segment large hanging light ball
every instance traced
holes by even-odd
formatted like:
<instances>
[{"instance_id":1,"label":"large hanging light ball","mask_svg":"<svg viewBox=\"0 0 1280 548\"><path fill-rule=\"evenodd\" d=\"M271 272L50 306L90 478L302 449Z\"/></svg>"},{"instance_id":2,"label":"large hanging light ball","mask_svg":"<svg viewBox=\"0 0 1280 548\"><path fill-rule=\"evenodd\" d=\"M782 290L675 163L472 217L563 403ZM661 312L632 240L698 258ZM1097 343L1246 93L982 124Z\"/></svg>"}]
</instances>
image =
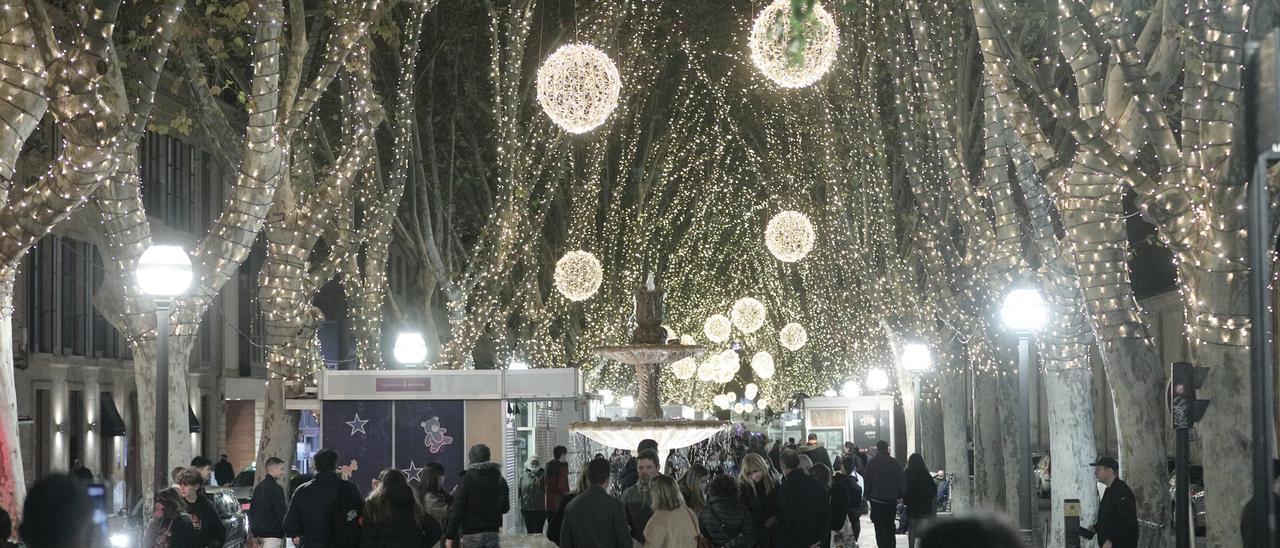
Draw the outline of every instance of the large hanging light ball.
<instances>
[{"instance_id":1,"label":"large hanging light ball","mask_svg":"<svg viewBox=\"0 0 1280 548\"><path fill-rule=\"evenodd\" d=\"M766 351L761 351L752 356L751 363L751 367L757 377L767 380L771 378L775 371L774 359L770 353Z\"/></svg>"},{"instance_id":2,"label":"large hanging light ball","mask_svg":"<svg viewBox=\"0 0 1280 548\"><path fill-rule=\"evenodd\" d=\"M584 133L600 126L617 106L621 85L619 73L615 64L604 52L593 46L585 44L567 44L554 51L544 62L537 72L537 100L552 121L567 131L577 134Z\"/></svg>"},{"instance_id":3,"label":"large hanging light ball","mask_svg":"<svg viewBox=\"0 0 1280 548\"><path fill-rule=\"evenodd\" d=\"M696 374L699 381L704 382L712 382L717 376L719 364L719 360L713 357L704 361L697 366Z\"/></svg>"},{"instance_id":4,"label":"large hanging light ball","mask_svg":"<svg viewBox=\"0 0 1280 548\"><path fill-rule=\"evenodd\" d=\"M744 397L750 400L755 399L758 393L758 386L754 383L748 383L744 388Z\"/></svg>"},{"instance_id":5,"label":"large hanging light ball","mask_svg":"<svg viewBox=\"0 0 1280 548\"><path fill-rule=\"evenodd\" d=\"M813 248L816 236L812 224L806 215L796 211L788 210L776 214L767 224L765 232L766 245L770 252L779 260L783 262L796 262L805 258Z\"/></svg>"},{"instance_id":6,"label":"large hanging light ball","mask_svg":"<svg viewBox=\"0 0 1280 548\"><path fill-rule=\"evenodd\" d=\"M722 352L716 357L717 365L715 369L715 382L722 383L728 383L736 376L741 366L739 356L735 351L730 349Z\"/></svg>"},{"instance_id":7,"label":"large hanging light ball","mask_svg":"<svg viewBox=\"0 0 1280 548\"><path fill-rule=\"evenodd\" d=\"M688 380L694 376L698 368L696 361L691 357L687 357L676 361L670 367L672 373L677 379L684 380Z\"/></svg>"},{"instance_id":8,"label":"large hanging light ball","mask_svg":"<svg viewBox=\"0 0 1280 548\"><path fill-rule=\"evenodd\" d=\"M763 326L765 320L766 312L765 306L759 300L749 297L745 297L735 302L731 310L730 316L734 325L740 330L745 333L750 333L754 332Z\"/></svg>"},{"instance_id":9,"label":"large hanging light ball","mask_svg":"<svg viewBox=\"0 0 1280 548\"><path fill-rule=\"evenodd\" d=\"M807 332L803 326L798 323L792 322L783 327L779 332L779 340L781 345L791 351L797 351L805 345L807 341Z\"/></svg>"},{"instance_id":10,"label":"large hanging light ball","mask_svg":"<svg viewBox=\"0 0 1280 548\"><path fill-rule=\"evenodd\" d=\"M696 342L693 336L687 334L683 334L679 336L679 341L681 345L692 346L696 344Z\"/></svg>"},{"instance_id":11,"label":"large hanging light ball","mask_svg":"<svg viewBox=\"0 0 1280 548\"><path fill-rule=\"evenodd\" d=\"M594 295L600 287L602 279L602 267L600 261L589 252L578 250L567 252L557 263L554 274L556 289L572 301L582 301Z\"/></svg>"},{"instance_id":12,"label":"large hanging light ball","mask_svg":"<svg viewBox=\"0 0 1280 548\"><path fill-rule=\"evenodd\" d=\"M790 0L776 0L761 10L754 21L749 40L752 59L757 68L768 78L783 88L797 88L809 86L822 77L829 69L835 59L839 44L838 30L832 17L820 4L814 2L812 18L803 30L804 46L802 63L793 63L789 42L793 34L792 23L790 15L791 4Z\"/></svg>"},{"instance_id":13,"label":"large hanging light ball","mask_svg":"<svg viewBox=\"0 0 1280 548\"><path fill-rule=\"evenodd\" d=\"M722 343L727 341L731 337L732 324L729 318L721 314L714 314L708 318L704 324L704 333L708 340L714 343Z\"/></svg>"}]
</instances>

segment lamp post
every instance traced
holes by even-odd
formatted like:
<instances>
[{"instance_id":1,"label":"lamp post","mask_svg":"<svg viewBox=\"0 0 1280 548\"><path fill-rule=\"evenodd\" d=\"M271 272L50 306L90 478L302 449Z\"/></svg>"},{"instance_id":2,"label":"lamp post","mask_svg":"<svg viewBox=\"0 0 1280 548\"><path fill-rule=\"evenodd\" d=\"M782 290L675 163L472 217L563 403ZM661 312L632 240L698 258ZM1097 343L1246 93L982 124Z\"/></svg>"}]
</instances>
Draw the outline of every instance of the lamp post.
<instances>
[{"instance_id":1,"label":"lamp post","mask_svg":"<svg viewBox=\"0 0 1280 548\"><path fill-rule=\"evenodd\" d=\"M922 411L921 384L923 376L932 367L932 357L928 346L923 343L914 342L904 344L900 356L900 362L904 370L912 376L914 387L914 410L913 423L915 452L923 453L921 446L922 442Z\"/></svg>"},{"instance_id":2,"label":"lamp post","mask_svg":"<svg viewBox=\"0 0 1280 548\"><path fill-rule=\"evenodd\" d=\"M428 351L426 343L421 333L415 332L403 332L398 334L394 343L393 352L393 356L397 362L406 367L414 367L424 363L428 355Z\"/></svg>"},{"instance_id":3,"label":"lamp post","mask_svg":"<svg viewBox=\"0 0 1280 548\"><path fill-rule=\"evenodd\" d=\"M154 488L158 490L169 484L168 472L169 396L169 365L168 353L169 331L169 318L173 300L187 291L193 276L190 258L180 246L154 245L145 250L139 259L135 273L136 281L142 292L153 297L157 316L156 357L156 384Z\"/></svg>"},{"instance_id":4,"label":"lamp post","mask_svg":"<svg viewBox=\"0 0 1280 548\"><path fill-rule=\"evenodd\" d=\"M1030 410L1031 362L1030 347L1032 335L1042 327L1047 319L1047 311L1043 297L1037 289L1030 287L1018 287L1011 290L1003 300L1000 311L1001 319L1005 326L1018 337L1019 359L1018 375L1019 379L1019 398L1017 446L1019 459L1018 489L1023 499L1018 515L1020 531L1027 545L1034 545L1034 514L1032 486L1032 460L1030 446Z\"/></svg>"}]
</instances>

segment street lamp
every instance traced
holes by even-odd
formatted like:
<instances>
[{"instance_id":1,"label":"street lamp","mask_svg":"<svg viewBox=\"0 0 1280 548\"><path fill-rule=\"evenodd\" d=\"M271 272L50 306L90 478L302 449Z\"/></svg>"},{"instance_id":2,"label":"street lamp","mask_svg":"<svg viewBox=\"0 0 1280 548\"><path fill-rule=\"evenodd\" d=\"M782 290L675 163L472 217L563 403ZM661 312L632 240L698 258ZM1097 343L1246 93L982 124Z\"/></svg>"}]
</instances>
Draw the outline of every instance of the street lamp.
<instances>
[{"instance_id":1,"label":"street lamp","mask_svg":"<svg viewBox=\"0 0 1280 548\"><path fill-rule=\"evenodd\" d=\"M1044 299L1037 289L1030 287L1019 287L1011 290L1003 300L1000 310L1001 318L1006 327L1018 337L1019 353L1019 402L1017 447L1020 461L1018 487L1023 499L1019 509L1019 525L1024 541L1030 545L1034 544L1033 516L1035 499L1032 492L1032 460L1030 448L1030 409L1031 363L1030 346L1032 334L1041 329L1047 320L1047 311Z\"/></svg>"},{"instance_id":2,"label":"street lamp","mask_svg":"<svg viewBox=\"0 0 1280 548\"><path fill-rule=\"evenodd\" d=\"M169 484L168 466L169 400L169 360L168 356L169 320L173 299L185 293L190 286L193 276L190 258L181 247L166 245L152 245L145 250L139 258L135 273L136 282L143 293L153 297L157 316L156 355L156 382L154 489L162 489Z\"/></svg>"},{"instance_id":3,"label":"street lamp","mask_svg":"<svg viewBox=\"0 0 1280 548\"><path fill-rule=\"evenodd\" d=\"M428 355L428 351L426 343L421 333L415 332L404 332L397 335L393 349L393 356L397 362L406 367L413 367L424 363Z\"/></svg>"},{"instance_id":4,"label":"street lamp","mask_svg":"<svg viewBox=\"0 0 1280 548\"><path fill-rule=\"evenodd\" d=\"M921 381L923 376L932 367L932 358L928 345L918 342L911 342L903 345L899 359L904 371L911 375L914 385L914 411L913 416L914 440L915 452L921 452L922 437L921 432L923 422L922 415Z\"/></svg>"},{"instance_id":5,"label":"street lamp","mask_svg":"<svg viewBox=\"0 0 1280 548\"><path fill-rule=\"evenodd\" d=\"M866 387L871 391L878 392L885 390L889 385L889 378L887 373L884 369L878 368L873 368L867 372L865 380Z\"/></svg>"}]
</instances>

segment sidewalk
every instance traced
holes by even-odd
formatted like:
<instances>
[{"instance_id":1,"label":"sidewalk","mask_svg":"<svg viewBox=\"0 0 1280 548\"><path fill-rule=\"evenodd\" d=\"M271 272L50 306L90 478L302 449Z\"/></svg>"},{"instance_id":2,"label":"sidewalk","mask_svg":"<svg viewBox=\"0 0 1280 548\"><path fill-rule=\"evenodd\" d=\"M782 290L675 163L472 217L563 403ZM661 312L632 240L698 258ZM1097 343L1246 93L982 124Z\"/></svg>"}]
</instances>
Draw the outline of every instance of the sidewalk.
<instances>
[{"instance_id":1,"label":"sidewalk","mask_svg":"<svg viewBox=\"0 0 1280 548\"><path fill-rule=\"evenodd\" d=\"M548 541L541 535L504 535L501 541L502 548L556 548L555 544ZM875 548L874 528L867 516L863 516L861 520L862 529L858 546L862 548ZM897 535L895 548L908 548L906 535Z\"/></svg>"}]
</instances>

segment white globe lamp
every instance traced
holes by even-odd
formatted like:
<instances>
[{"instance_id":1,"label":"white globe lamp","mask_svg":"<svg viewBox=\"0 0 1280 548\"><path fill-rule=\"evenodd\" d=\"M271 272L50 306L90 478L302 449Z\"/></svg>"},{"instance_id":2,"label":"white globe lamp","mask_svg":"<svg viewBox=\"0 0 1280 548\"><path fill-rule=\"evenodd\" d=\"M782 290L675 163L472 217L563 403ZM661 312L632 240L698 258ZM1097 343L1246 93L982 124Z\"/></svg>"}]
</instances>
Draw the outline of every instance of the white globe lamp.
<instances>
[{"instance_id":1,"label":"white globe lamp","mask_svg":"<svg viewBox=\"0 0 1280 548\"><path fill-rule=\"evenodd\" d=\"M1043 297L1037 289L1024 287L1014 289L1005 296L1000 309L1001 321L1010 329L1018 332L1039 331L1047 321L1047 308Z\"/></svg>"},{"instance_id":2,"label":"white globe lamp","mask_svg":"<svg viewBox=\"0 0 1280 548\"><path fill-rule=\"evenodd\" d=\"M160 298L172 298L182 295L189 289L193 276L191 261L186 252L180 246L162 245L153 245L145 250L139 259L136 272L136 277L139 288L146 294Z\"/></svg>"},{"instance_id":3,"label":"white globe lamp","mask_svg":"<svg viewBox=\"0 0 1280 548\"><path fill-rule=\"evenodd\" d=\"M426 359L428 355L428 349L425 341L421 333L415 332L405 332L397 335L394 343L393 352L393 356L398 363L405 366L416 366L422 364Z\"/></svg>"},{"instance_id":4,"label":"white globe lamp","mask_svg":"<svg viewBox=\"0 0 1280 548\"><path fill-rule=\"evenodd\" d=\"M886 389L889 385L890 380L888 374L884 369L878 368L874 368L867 371L865 382L866 386L869 390L878 392Z\"/></svg>"},{"instance_id":5,"label":"white globe lamp","mask_svg":"<svg viewBox=\"0 0 1280 548\"><path fill-rule=\"evenodd\" d=\"M914 342L904 344L900 356L900 362L904 370L910 373L919 374L926 372L933 366L932 357L928 346L922 343Z\"/></svg>"}]
</instances>

